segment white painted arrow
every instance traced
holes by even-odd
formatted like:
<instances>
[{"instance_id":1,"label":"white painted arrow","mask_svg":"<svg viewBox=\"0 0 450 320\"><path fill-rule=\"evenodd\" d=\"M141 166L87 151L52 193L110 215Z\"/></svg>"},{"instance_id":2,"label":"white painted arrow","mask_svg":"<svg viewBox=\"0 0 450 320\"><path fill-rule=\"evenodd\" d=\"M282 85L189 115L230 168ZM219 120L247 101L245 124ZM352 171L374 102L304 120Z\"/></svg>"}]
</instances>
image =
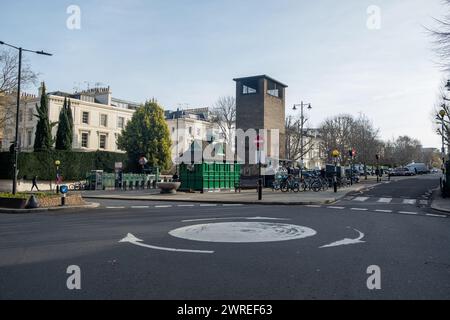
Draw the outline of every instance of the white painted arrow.
<instances>
[{"instance_id":1,"label":"white painted arrow","mask_svg":"<svg viewBox=\"0 0 450 320\"><path fill-rule=\"evenodd\" d=\"M119 241L119 243L129 243L138 246L150 249L164 251L174 252L191 253L208 254L212 254L215 252L213 251L189 250L161 247L148 245L141 243L144 241L134 236L133 234L129 233L125 238Z\"/></svg>"},{"instance_id":2,"label":"white painted arrow","mask_svg":"<svg viewBox=\"0 0 450 320\"><path fill-rule=\"evenodd\" d=\"M362 241L365 235L363 233L356 229L352 229L359 233L359 237L356 239L349 239L347 238L343 240L332 243L331 244L320 247L320 249L324 248L328 248L342 246L358 244L365 243L365 241Z\"/></svg>"}]
</instances>

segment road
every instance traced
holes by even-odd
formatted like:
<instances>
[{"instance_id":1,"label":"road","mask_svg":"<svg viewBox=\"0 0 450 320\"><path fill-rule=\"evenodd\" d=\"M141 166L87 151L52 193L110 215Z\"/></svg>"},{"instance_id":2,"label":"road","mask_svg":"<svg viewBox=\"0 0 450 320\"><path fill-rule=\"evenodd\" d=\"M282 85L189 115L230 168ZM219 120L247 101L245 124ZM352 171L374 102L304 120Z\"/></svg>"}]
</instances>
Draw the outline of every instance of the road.
<instances>
[{"instance_id":1,"label":"road","mask_svg":"<svg viewBox=\"0 0 450 320\"><path fill-rule=\"evenodd\" d=\"M450 299L450 218L429 209L429 191L438 186L437 176L424 176L384 183L363 192L350 195L336 204L325 206L280 206L180 204L105 200L97 210L25 215L0 215L0 299L289 299ZM79 266L81 273L81 290L68 290L66 283L69 276L66 272L68 266ZM371 265L379 268L381 289L370 290L367 285L368 269Z\"/></svg>"}]
</instances>

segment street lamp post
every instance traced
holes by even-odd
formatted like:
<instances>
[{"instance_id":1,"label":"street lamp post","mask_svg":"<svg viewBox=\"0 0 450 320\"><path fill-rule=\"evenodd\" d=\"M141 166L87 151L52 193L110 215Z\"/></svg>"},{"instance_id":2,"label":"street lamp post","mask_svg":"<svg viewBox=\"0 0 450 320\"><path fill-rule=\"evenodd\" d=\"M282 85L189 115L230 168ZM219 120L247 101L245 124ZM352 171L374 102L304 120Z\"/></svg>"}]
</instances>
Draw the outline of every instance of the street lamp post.
<instances>
[{"instance_id":1,"label":"street lamp post","mask_svg":"<svg viewBox=\"0 0 450 320\"><path fill-rule=\"evenodd\" d=\"M443 174L445 174L445 138L444 133L445 127L444 118L446 114L446 112L443 108L439 113L439 120L441 121L441 125L442 143L442 151L441 149L442 155L442 159L443 163L442 168Z\"/></svg>"},{"instance_id":2,"label":"street lamp post","mask_svg":"<svg viewBox=\"0 0 450 320\"><path fill-rule=\"evenodd\" d=\"M334 160L334 168L333 181L334 193L337 193L338 186L337 179L337 168L338 160L340 156L340 152L338 150L334 150L332 153L332 156Z\"/></svg>"},{"instance_id":3,"label":"street lamp post","mask_svg":"<svg viewBox=\"0 0 450 320\"><path fill-rule=\"evenodd\" d=\"M60 160L56 160L55 162L56 170L56 193L59 194L60 188L59 186L61 181L60 178L60 168L61 162Z\"/></svg>"},{"instance_id":4,"label":"street lamp post","mask_svg":"<svg viewBox=\"0 0 450 320\"><path fill-rule=\"evenodd\" d=\"M310 111L312 109L312 105L309 103L307 104L302 101L301 104L294 104L293 110L296 111L299 106L301 109L300 138L300 149L301 157L300 174L300 178L303 179L303 175L304 157L304 139L303 141L304 135L304 126L305 122L304 109L306 106Z\"/></svg>"},{"instance_id":5,"label":"street lamp post","mask_svg":"<svg viewBox=\"0 0 450 320\"><path fill-rule=\"evenodd\" d=\"M15 195L17 192L18 165L19 143L19 115L20 109L21 87L21 78L22 58L23 52L29 52L34 53L40 55L52 56L52 54L41 51L36 51L25 49L11 45L0 40L0 45L4 45L19 51L18 79L17 95L16 116L15 134L14 147L14 151L13 174L13 182L12 193Z\"/></svg>"}]
</instances>

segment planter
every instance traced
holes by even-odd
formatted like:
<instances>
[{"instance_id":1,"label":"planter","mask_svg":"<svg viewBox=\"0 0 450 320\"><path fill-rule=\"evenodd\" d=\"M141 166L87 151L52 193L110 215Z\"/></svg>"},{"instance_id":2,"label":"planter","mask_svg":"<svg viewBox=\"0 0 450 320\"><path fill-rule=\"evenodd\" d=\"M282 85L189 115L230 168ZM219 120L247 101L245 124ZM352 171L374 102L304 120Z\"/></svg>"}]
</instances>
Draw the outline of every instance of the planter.
<instances>
[{"instance_id":1,"label":"planter","mask_svg":"<svg viewBox=\"0 0 450 320\"><path fill-rule=\"evenodd\" d=\"M23 199L7 198L0 198L0 208L15 209L25 209L28 201L27 199Z\"/></svg>"},{"instance_id":2,"label":"planter","mask_svg":"<svg viewBox=\"0 0 450 320\"><path fill-rule=\"evenodd\" d=\"M160 183L156 186L160 189L161 189L161 194L176 194L178 189L181 187L181 183L179 182L166 182L164 183Z\"/></svg>"}]
</instances>

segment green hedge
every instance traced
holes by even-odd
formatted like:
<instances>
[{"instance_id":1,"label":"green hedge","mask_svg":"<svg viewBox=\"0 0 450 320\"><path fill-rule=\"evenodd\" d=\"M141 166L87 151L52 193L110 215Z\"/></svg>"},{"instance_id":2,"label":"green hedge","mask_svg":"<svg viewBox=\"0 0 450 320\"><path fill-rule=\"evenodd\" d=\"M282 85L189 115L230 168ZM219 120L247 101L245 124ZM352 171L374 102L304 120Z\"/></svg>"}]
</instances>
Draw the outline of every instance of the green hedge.
<instances>
[{"instance_id":1,"label":"green hedge","mask_svg":"<svg viewBox=\"0 0 450 320\"><path fill-rule=\"evenodd\" d=\"M39 177L39 180L56 180L56 173L55 160L61 161L60 169L63 176L64 180L81 180L85 178L87 172L94 170L103 170L106 172L114 172L114 167L116 162L123 162L125 167L127 162L127 155L123 154L106 152L89 152L89 153L65 151L51 151L53 152L27 153L23 153L19 154L19 161L18 166L19 170L18 177L21 178L25 176L29 179L36 175ZM0 179L12 179L13 175L12 162L13 156L9 153L0 153Z\"/></svg>"}]
</instances>

